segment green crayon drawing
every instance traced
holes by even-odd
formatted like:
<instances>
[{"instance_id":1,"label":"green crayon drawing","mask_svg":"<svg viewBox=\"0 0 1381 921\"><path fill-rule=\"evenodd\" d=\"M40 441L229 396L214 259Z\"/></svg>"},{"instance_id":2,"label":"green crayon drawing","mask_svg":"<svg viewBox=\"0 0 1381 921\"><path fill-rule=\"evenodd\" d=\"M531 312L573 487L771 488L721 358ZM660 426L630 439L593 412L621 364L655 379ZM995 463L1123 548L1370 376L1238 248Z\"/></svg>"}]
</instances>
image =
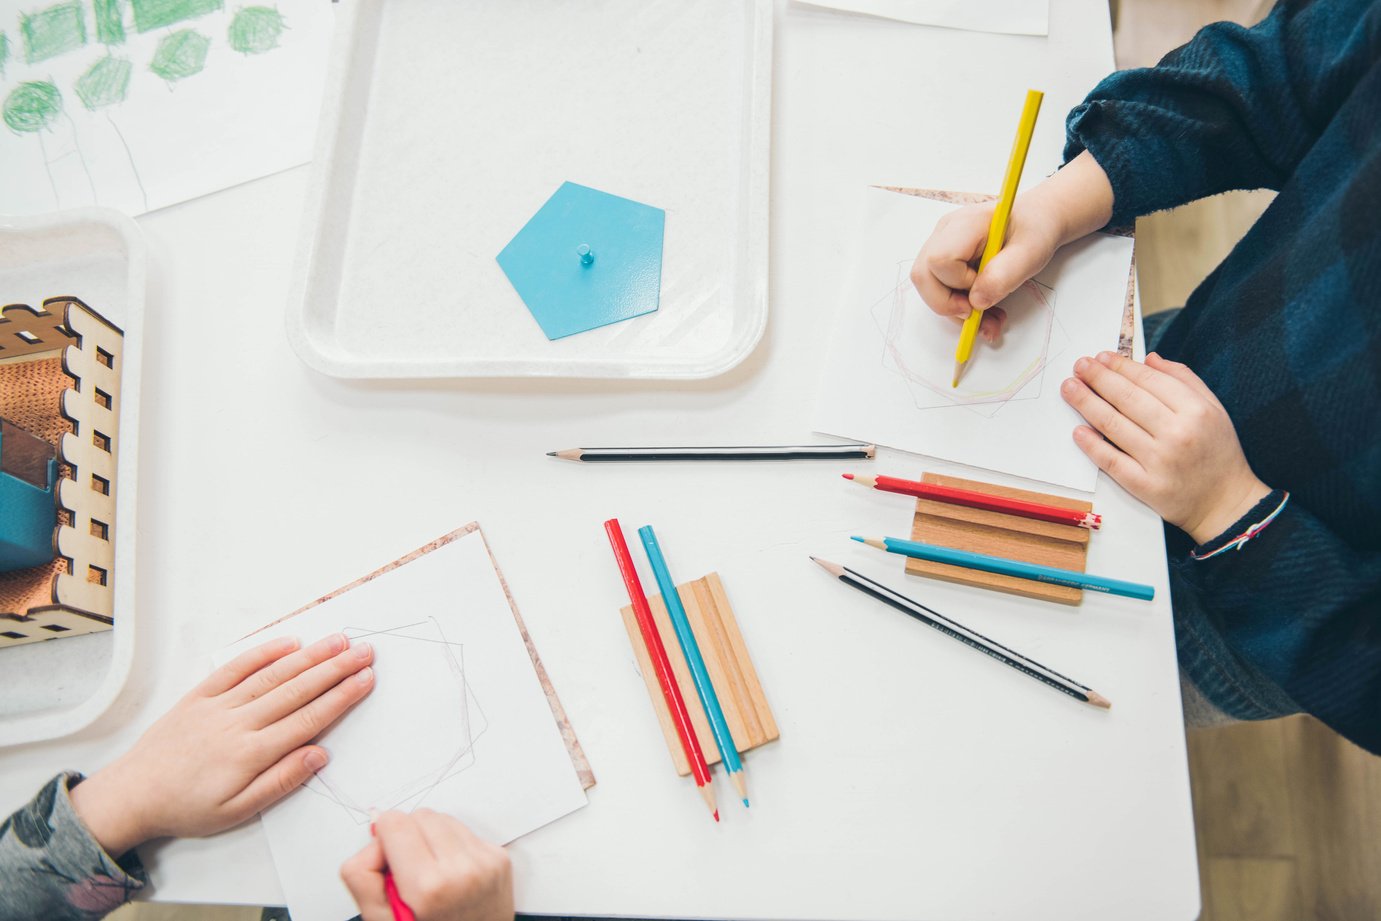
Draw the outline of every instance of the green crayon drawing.
<instances>
[{"instance_id":1,"label":"green crayon drawing","mask_svg":"<svg viewBox=\"0 0 1381 921\"><path fill-rule=\"evenodd\" d=\"M86 44L87 38L83 9L79 0L70 0L29 15L20 15L20 30L25 48L26 62L31 63L43 61Z\"/></svg>"},{"instance_id":2,"label":"green crayon drawing","mask_svg":"<svg viewBox=\"0 0 1381 921\"><path fill-rule=\"evenodd\" d=\"M93 0L93 10L96 24L97 38L101 43L108 45L122 44L126 38L123 18L124 0Z\"/></svg>"},{"instance_id":3,"label":"green crayon drawing","mask_svg":"<svg viewBox=\"0 0 1381 921\"><path fill-rule=\"evenodd\" d=\"M127 94L133 67L129 60L108 56L98 61L76 81L75 87L77 95L88 110L92 110L124 101Z\"/></svg>"},{"instance_id":4,"label":"green crayon drawing","mask_svg":"<svg viewBox=\"0 0 1381 921\"><path fill-rule=\"evenodd\" d=\"M223 8L225 0L131 0L136 28L141 33L205 15Z\"/></svg>"},{"instance_id":5,"label":"green crayon drawing","mask_svg":"<svg viewBox=\"0 0 1381 921\"><path fill-rule=\"evenodd\" d=\"M176 81L194 75L203 69L210 42L209 38L189 29L172 33L160 41L150 63L150 70L167 81Z\"/></svg>"},{"instance_id":6,"label":"green crayon drawing","mask_svg":"<svg viewBox=\"0 0 1381 921\"><path fill-rule=\"evenodd\" d=\"M0 110L0 116L15 133L34 133L50 125L62 111L62 97L56 86L52 82L32 81L19 84L6 98Z\"/></svg>"},{"instance_id":7,"label":"green crayon drawing","mask_svg":"<svg viewBox=\"0 0 1381 921\"><path fill-rule=\"evenodd\" d=\"M237 12L230 23L228 37L230 46L236 51L247 54L261 54L277 47L280 36L285 27L284 18L276 9L262 6L245 7Z\"/></svg>"},{"instance_id":8,"label":"green crayon drawing","mask_svg":"<svg viewBox=\"0 0 1381 921\"><path fill-rule=\"evenodd\" d=\"M4 32L0 32L0 75L4 74L6 65L10 54L10 47L8 35Z\"/></svg>"}]
</instances>

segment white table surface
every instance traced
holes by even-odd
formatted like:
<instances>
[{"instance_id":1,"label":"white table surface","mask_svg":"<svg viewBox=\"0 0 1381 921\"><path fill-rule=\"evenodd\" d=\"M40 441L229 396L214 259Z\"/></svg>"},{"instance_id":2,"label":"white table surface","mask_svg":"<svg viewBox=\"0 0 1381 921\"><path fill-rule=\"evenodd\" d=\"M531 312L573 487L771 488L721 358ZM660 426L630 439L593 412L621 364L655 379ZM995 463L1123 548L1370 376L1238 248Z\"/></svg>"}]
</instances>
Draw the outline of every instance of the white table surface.
<instances>
[{"instance_id":1,"label":"white table surface","mask_svg":"<svg viewBox=\"0 0 1381 921\"><path fill-rule=\"evenodd\" d=\"M1089 570L1156 585L1154 604L1092 594L1076 609L906 578L908 592L1089 684L1115 702L1110 713L1081 706L835 583L806 559L820 554L903 585L899 561L846 540L850 533L905 533L911 517L907 501L847 486L837 476L857 464L587 468L546 458L544 451L581 444L812 441L806 419L849 251L845 235L862 184L994 189L1007 156L1016 106L1028 84L1048 92L1026 173L1032 183L1058 165L1063 115L1113 65L1106 0L1052 0L1049 39L961 33L779 5L775 59L770 324L763 343L742 366L718 380L680 385L521 381L355 384L309 372L288 349L282 321L308 172L291 171L140 219L151 246L139 504L139 645L130 684L99 724L68 739L0 751L0 808L8 812L58 768L93 770L112 757L205 672L210 651L454 527L480 520L599 779L587 808L514 844L519 909L540 913L802 919L1194 919L1199 886L1160 520L1105 479L1094 498L1108 525L1092 541ZM630 527L653 521L681 579L719 570L781 728L781 740L746 757L754 806L744 811L719 781L724 823L711 823L689 781L676 779L616 610L626 600L600 524L613 515ZM282 895L256 822L215 838L145 848L159 900L275 904ZM906 475L963 468L885 450L872 469Z\"/></svg>"}]
</instances>

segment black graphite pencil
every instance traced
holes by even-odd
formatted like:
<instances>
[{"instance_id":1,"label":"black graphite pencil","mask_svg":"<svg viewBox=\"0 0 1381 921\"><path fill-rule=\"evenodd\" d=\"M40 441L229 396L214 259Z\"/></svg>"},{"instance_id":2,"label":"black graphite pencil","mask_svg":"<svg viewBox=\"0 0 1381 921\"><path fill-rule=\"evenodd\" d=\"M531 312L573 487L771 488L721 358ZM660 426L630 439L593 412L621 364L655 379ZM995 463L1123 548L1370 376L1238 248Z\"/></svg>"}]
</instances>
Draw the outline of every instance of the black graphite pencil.
<instances>
[{"instance_id":1,"label":"black graphite pencil","mask_svg":"<svg viewBox=\"0 0 1381 921\"><path fill-rule=\"evenodd\" d=\"M1080 701L1102 709L1109 709L1112 705L1106 698L1084 685L983 635L964 626L862 574L838 564L811 557L811 559L836 578L853 588L901 611L911 617L1047 685Z\"/></svg>"},{"instance_id":2,"label":"black graphite pencil","mask_svg":"<svg viewBox=\"0 0 1381 921\"><path fill-rule=\"evenodd\" d=\"M790 446L690 446L668 447L600 447L576 448L548 452L548 456L585 463L649 462L666 461L735 461L842 460L873 459L876 452L876 445L855 443L851 444L800 445Z\"/></svg>"}]
</instances>

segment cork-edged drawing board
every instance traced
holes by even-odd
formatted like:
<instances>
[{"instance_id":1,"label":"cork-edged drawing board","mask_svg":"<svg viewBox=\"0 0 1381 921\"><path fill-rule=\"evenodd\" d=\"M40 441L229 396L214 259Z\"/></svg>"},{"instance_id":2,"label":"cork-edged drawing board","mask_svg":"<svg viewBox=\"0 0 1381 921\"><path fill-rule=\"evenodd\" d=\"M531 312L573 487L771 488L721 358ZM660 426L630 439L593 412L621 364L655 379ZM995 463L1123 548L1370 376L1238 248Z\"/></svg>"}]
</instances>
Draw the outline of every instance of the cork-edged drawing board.
<instances>
[{"instance_id":1,"label":"cork-edged drawing board","mask_svg":"<svg viewBox=\"0 0 1381 921\"><path fill-rule=\"evenodd\" d=\"M719 575L714 573L676 587L737 748L742 753L779 738L779 730L762 689ZM660 594L647 597L652 615L708 765L721 760L692 678ZM631 606L625 606L620 610L637 662L678 774L684 776L691 773Z\"/></svg>"},{"instance_id":2,"label":"cork-edged drawing board","mask_svg":"<svg viewBox=\"0 0 1381 921\"><path fill-rule=\"evenodd\" d=\"M1086 570L1088 545L1092 531L1081 527L1035 520L999 512L971 508L925 499L917 499L911 535L917 541L1080 572ZM1082 590L946 564L907 558L905 572L916 575L1076 606L1082 599ZM926 472L923 482L1084 511L1093 509L1090 502Z\"/></svg>"}]
</instances>

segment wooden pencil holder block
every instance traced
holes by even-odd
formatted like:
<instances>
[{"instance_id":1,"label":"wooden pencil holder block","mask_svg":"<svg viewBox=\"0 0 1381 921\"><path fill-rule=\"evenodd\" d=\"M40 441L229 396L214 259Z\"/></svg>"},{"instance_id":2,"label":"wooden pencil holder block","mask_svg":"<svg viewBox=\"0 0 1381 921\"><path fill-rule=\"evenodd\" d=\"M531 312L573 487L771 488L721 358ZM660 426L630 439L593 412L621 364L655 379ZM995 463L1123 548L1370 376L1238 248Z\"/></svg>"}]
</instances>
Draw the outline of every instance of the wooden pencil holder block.
<instances>
[{"instance_id":1,"label":"wooden pencil holder block","mask_svg":"<svg viewBox=\"0 0 1381 921\"><path fill-rule=\"evenodd\" d=\"M976 509L925 499L917 499L912 531L912 540L983 554L1081 572L1086 570L1090 530L1077 526L1041 521L999 512ZM1070 605L1081 604L1083 590L951 565L907 558L906 573ZM924 482L1083 511L1091 511L1092 504L1084 501L927 472Z\"/></svg>"},{"instance_id":2,"label":"wooden pencil holder block","mask_svg":"<svg viewBox=\"0 0 1381 921\"><path fill-rule=\"evenodd\" d=\"M717 572L676 587L738 752L742 753L779 738L779 733ZM721 759L688 666L660 594L648 598L654 620L707 763L717 764ZM683 751L631 606L621 608L622 618L677 773L684 777L692 771Z\"/></svg>"}]
</instances>

